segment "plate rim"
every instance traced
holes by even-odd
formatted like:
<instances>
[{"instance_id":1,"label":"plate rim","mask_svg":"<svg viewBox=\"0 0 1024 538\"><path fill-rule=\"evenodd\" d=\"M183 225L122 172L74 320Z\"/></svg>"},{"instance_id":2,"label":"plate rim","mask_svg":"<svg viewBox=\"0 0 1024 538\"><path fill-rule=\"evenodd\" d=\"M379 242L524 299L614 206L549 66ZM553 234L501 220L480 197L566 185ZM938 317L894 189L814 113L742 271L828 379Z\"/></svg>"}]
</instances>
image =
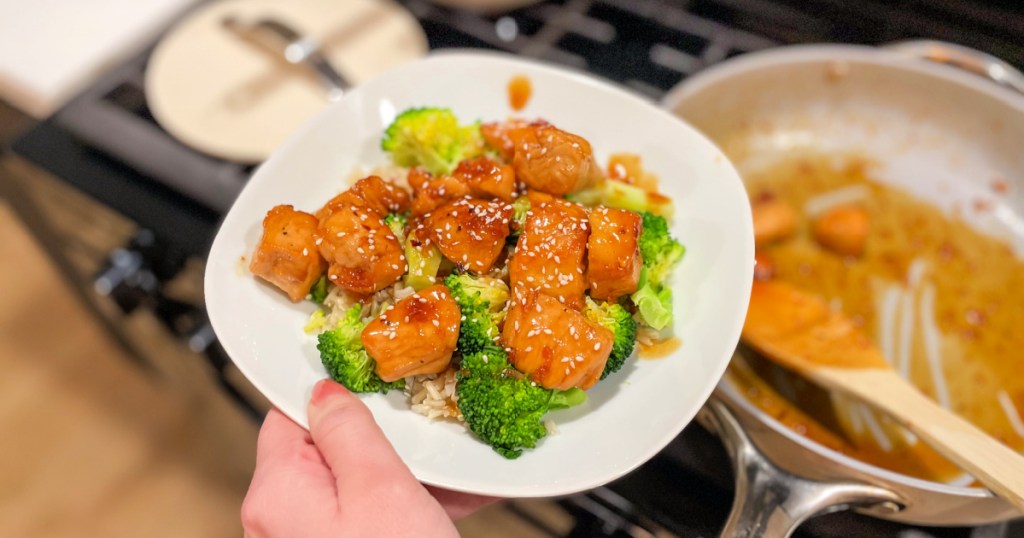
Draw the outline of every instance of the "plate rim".
<instances>
[{"instance_id":1,"label":"plate rim","mask_svg":"<svg viewBox=\"0 0 1024 538\"><path fill-rule=\"evenodd\" d=\"M753 228L746 191L739 173L717 145L685 121L653 102L622 87L577 70L495 51L454 49L432 53L423 59L390 70L366 84L371 85L412 65L427 63L497 61L513 66L527 66L553 77L571 81L611 93L618 99L627 100L676 123L678 127L689 131L691 136L717 151L735 180L730 187L738 190L736 199L748 210L736 216L745 230L743 259L749 262L750 278L741 282L740 297L749 297L753 277L754 251ZM665 447L688 425L692 423L698 411L710 397L726 369L733 353L729 352L716 362L708 364L712 377L691 400L695 403L692 412L681 413L675 427L668 428L642 452L637 452L628 464L618 466L607 472L595 473L590 480L575 481L570 484L503 487L482 487L462 486L423 476L410 466L417 479L423 483L455 491L477 494L523 498L557 496L575 493L603 485L627 474L647 462ZM300 144L331 109L343 106L347 96L343 100L314 115L277 148L270 157L253 172L251 178L256 178L267 165ZM250 179L224 218L211 246L209 259L217 252L228 252L230 240L220 232L237 217L236 209L249 196L254 196ZM268 389L248 367L233 359L238 351L234 342L220 342L234 364L251 384L272 402L285 399L270 397L277 392ZM720 327L721 342L731 342L731 348L738 342L748 302L742 301L730 327ZM207 308L215 333L225 314L219 307ZM302 427L308 428L305 416L295 416L283 408L279 410ZM204 276L204 292L211 283L211 276L218 264L208 264ZM351 90L348 95L362 95L364 86ZM207 297L215 296L208 291Z\"/></svg>"}]
</instances>

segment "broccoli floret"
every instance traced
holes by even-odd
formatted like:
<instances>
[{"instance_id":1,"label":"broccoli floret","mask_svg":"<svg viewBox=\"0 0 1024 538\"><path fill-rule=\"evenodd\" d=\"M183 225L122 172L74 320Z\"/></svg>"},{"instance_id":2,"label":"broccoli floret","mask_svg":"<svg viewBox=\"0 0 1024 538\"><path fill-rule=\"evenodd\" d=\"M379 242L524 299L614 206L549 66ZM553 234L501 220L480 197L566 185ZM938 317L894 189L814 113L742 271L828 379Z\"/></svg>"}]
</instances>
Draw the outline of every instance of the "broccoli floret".
<instances>
[{"instance_id":1,"label":"broccoli floret","mask_svg":"<svg viewBox=\"0 0 1024 538\"><path fill-rule=\"evenodd\" d=\"M311 315L306 325L304 326L303 331L307 334L314 334L319 332L324 326L326 322L326 316L323 309L316 309Z\"/></svg>"},{"instance_id":2,"label":"broccoli floret","mask_svg":"<svg viewBox=\"0 0 1024 538\"><path fill-rule=\"evenodd\" d=\"M587 399L587 393L576 386L564 391L558 390L553 391L552 397L549 406L552 410L572 407L584 403Z\"/></svg>"},{"instance_id":3,"label":"broccoli floret","mask_svg":"<svg viewBox=\"0 0 1024 538\"><path fill-rule=\"evenodd\" d=\"M507 355L501 348L491 345L469 354L464 354L457 377L456 392L458 396L457 404L469 428L497 452L508 459L518 458L525 448L534 448L537 442L548 433L542 421L545 414L551 409L576 405L586 400L586 394L577 388L562 392L547 389L535 384L509 364Z\"/></svg>"},{"instance_id":4,"label":"broccoli floret","mask_svg":"<svg viewBox=\"0 0 1024 538\"><path fill-rule=\"evenodd\" d=\"M666 218L646 212L642 214L643 220L643 230L639 239L639 247L643 261L643 265L648 269L648 280L657 285L664 285L673 267L684 255L685 249L680 243L671 237Z\"/></svg>"},{"instance_id":5,"label":"broccoli floret","mask_svg":"<svg viewBox=\"0 0 1024 538\"><path fill-rule=\"evenodd\" d=\"M684 255L685 249L681 244L670 236L667 220L663 217L646 212L642 214L643 230L639 240L639 247L643 261L643 265L637 291L630 296L638 311L639 318L648 325L659 331L672 323L672 293L667 281L672 269Z\"/></svg>"},{"instance_id":6,"label":"broccoli floret","mask_svg":"<svg viewBox=\"0 0 1024 538\"><path fill-rule=\"evenodd\" d=\"M322 305L328 294L328 283L326 275L322 275L314 284L309 291L310 298L314 303Z\"/></svg>"},{"instance_id":7,"label":"broccoli floret","mask_svg":"<svg viewBox=\"0 0 1024 538\"><path fill-rule=\"evenodd\" d=\"M463 317L457 344L459 351L465 354L473 353L493 344L499 333L498 327L505 315L504 307L509 298L509 288L501 279L484 276L477 276L466 273L448 275L444 282L459 306Z\"/></svg>"},{"instance_id":8,"label":"broccoli floret","mask_svg":"<svg viewBox=\"0 0 1024 538\"><path fill-rule=\"evenodd\" d=\"M530 200L525 196L519 196L512 204L513 211L510 226L511 232L508 237L508 241L515 242L521 234L525 226L526 217L532 206Z\"/></svg>"},{"instance_id":9,"label":"broccoli floret","mask_svg":"<svg viewBox=\"0 0 1024 538\"><path fill-rule=\"evenodd\" d=\"M637 326L636 322L625 308L618 304L605 302L599 304L588 297L583 312L588 319L612 331L614 338L612 351L601 375L601 379L621 369L627 359L632 353L635 345Z\"/></svg>"},{"instance_id":10,"label":"broccoli floret","mask_svg":"<svg viewBox=\"0 0 1024 538\"><path fill-rule=\"evenodd\" d=\"M639 187L618 180L606 179L586 189L567 195L566 199L588 206L604 205L608 207L626 209L638 212L649 212L670 218L674 215L674 206L669 198L655 193L651 193Z\"/></svg>"},{"instance_id":11,"label":"broccoli floret","mask_svg":"<svg viewBox=\"0 0 1024 538\"><path fill-rule=\"evenodd\" d=\"M398 115L385 132L381 144L382 149L390 153L395 164L402 166L421 166L434 175L449 174L462 160L478 156L484 151L484 145L479 123L459 127L457 118L449 109L426 107L408 109Z\"/></svg>"},{"instance_id":12,"label":"broccoli floret","mask_svg":"<svg viewBox=\"0 0 1024 538\"><path fill-rule=\"evenodd\" d=\"M435 284L435 279L443 259L440 249L433 245L423 245L410 236L405 243L405 254L409 270L404 279L405 284L419 291Z\"/></svg>"},{"instance_id":13,"label":"broccoli floret","mask_svg":"<svg viewBox=\"0 0 1024 538\"><path fill-rule=\"evenodd\" d=\"M404 214L393 213L389 213L384 220L385 225L387 225L398 240L400 244L405 243L406 233L405 231L408 224L408 216Z\"/></svg>"},{"instance_id":14,"label":"broccoli floret","mask_svg":"<svg viewBox=\"0 0 1024 538\"><path fill-rule=\"evenodd\" d=\"M357 304L346 311L345 318L334 328L319 334L317 348L320 353L321 359L331 378L345 386L353 392L378 392L387 393L389 389L404 389L404 378L393 382L384 382L375 372L376 362L369 356L362 343L361 334L365 324L360 320L362 306Z\"/></svg>"},{"instance_id":15,"label":"broccoli floret","mask_svg":"<svg viewBox=\"0 0 1024 538\"><path fill-rule=\"evenodd\" d=\"M652 284L647 277L648 268L644 267L641 271L641 276L638 285L638 290L630 296L636 306L639 318L650 327L660 330L671 324L673 316L672 305L672 296L671 287Z\"/></svg>"}]
</instances>

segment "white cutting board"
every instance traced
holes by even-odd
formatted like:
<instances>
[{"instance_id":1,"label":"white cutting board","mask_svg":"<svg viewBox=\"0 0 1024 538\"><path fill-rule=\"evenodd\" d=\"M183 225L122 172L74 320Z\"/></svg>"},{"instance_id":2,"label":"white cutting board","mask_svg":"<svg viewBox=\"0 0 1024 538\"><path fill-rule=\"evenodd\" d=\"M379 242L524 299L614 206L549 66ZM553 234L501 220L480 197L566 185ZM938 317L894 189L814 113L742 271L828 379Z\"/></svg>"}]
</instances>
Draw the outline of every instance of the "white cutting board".
<instances>
[{"instance_id":1,"label":"white cutting board","mask_svg":"<svg viewBox=\"0 0 1024 538\"><path fill-rule=\"evenodd\" d=\"M46 117L105 71L125 61L150 43L168 23L196 1L189 0L0 0L0 97L22 110L38 118Z\"/></svg>"},{"instance_id":2,"label":"white cutting board","mask_svg":"<svg viewBox=\"0 0 1024 538\"><path fill-rule=\"evenodd\" d=\"M197 9L170 31L154 51L146 71L146 91L149 107L157 121L177 139L205 153L239 162L259 162L310 117L328 105L327 94L315 76L291 66L224 29L222 22L227 15L245 22L272 17L317 40L332 66L354 86L388 69L426 55L428 43L419 23L403 8L387 0L223 0Z\"/></svg>"}]
</instances>

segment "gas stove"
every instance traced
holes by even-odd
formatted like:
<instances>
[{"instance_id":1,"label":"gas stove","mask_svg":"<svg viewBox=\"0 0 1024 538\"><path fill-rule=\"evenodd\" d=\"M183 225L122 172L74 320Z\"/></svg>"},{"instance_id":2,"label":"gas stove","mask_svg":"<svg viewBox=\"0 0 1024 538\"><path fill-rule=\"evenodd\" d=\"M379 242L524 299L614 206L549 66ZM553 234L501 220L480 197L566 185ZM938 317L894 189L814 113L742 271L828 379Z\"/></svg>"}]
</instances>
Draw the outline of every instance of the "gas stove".
<instances>
[{"instance_id":1,"label":"gas stove","mask_svg":"<svg viewBox=\"0 0 1024 538\"><path fill-rule=\"evenodd\" d=\"M995 54L1017 66L1024 66L1024 7L1012 0L978 3L914 0L576 0L551 0L499 15L483 15L445 8L423 0L400 1L422 24L432 49L464 47L500 50L590 72L655 100L686 77L710 65L744 53L787 44L821 42L876 44L912 38L931 38L956 42ZM214 365L228 391L257 416L261 412L226 375L230 365L206 322L201 303L172 299L163 289L192 260L203 259L222 217L253 171L253 166L220 160L193 151L161 129L148 110L142 81L151 49L109 73L53 115L13 142L11 151L135 223L137 230L129 242L111 253L92 280L94 291L111 297L124 312L143 307L153 310L169 330ZM571 536L634 536L663 533L687 537L717 535L732 502L731 463L717 439L694 423L648 464L606 487L556 501L577 522ZM815 518L799 529L797 537L878 536L990 537L1024 535L1024 530L1003 525L968 529L913 528L844 512Z\"/></svg>"}]
</instances>

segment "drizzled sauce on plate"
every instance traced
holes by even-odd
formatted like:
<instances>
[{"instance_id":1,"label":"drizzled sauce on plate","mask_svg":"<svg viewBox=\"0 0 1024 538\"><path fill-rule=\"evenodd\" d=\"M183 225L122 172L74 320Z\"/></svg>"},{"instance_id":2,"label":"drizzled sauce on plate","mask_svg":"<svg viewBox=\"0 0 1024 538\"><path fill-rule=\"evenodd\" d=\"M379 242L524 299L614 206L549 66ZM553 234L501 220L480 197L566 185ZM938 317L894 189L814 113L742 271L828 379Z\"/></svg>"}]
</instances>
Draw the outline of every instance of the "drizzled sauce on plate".
<instances>
[{"instance_id":1,"label":"drizzled sauce on plate","mask_svg":"<svg viewBox=\"0 0 1024 538\"><path fill-rule=\"evenodd\" d=\"M649 360L660 359L670 355L679 349L682 345L682 341L678 337L673 337L662 341L653 343L649 345L642 345L638 346L639 350L637 355L639 359Z\"/></svg>"},{"instance_id":2,"label":"drizzled sauce on plate","mask_svg":"<svg viewBox=\"0 0 1024 538\"><path fill-rule=\"evenodd\" d=\"M517 75L510 80L508 84L508 95L509 103L513 110L517 111L521 111L527 104L532 95L532 83L528 77L521 75Z\"/></svg>"}]
</instances>

